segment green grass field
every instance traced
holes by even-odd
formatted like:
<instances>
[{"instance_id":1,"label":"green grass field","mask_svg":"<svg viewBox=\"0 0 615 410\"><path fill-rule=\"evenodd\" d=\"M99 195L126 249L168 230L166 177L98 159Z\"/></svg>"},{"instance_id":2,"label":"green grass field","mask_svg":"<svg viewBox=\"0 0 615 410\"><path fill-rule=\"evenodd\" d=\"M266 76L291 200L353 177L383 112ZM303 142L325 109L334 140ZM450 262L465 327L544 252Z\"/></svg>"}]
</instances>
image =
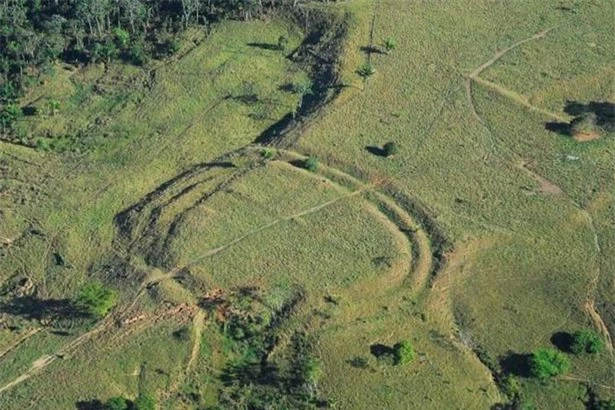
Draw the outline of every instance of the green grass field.
<instances>
[{"instance_id":1,"label":"green grass field","mask_svg":"<svg viewBox=\"0 0 615 410\"><path fill-rule=\"evenodd\" d=\"M219 22L207 37L195 29L186 32L178 55L139 68L115 62L78 68L59 65L21 101L40 113L22 120L38 149L0 143L0 408L66 409L93 406L114 396L154 395L162 408L253 408L232 393L241 388L244 395L283 384L296 362L296 335L308 335L310 351L320 364L321 375L307 396L327 399L330 409L489 409L508 401L499 379L509 372L519 378L518 396L535 409L586 409L587 388L604 398L614 398L615 377L612 337L615 326L615 133L605 131L595 140L582 143L549 129L548 123L571 121L570 104L613 103L615 66L610 47L615 41L612 1L540 2L357 0L305 6L349 23L337 61L339 96L291 130L293 143L264 148L254 142L289 113L298 113L299 95L287 91L289 84L305 83L315 70L270 47L282 35L289 38L288 50L299 48L308 33L286 20ZM606 348L598 354L569 355L572 365L568 374L541 383L517 370L526 354L553 345L554 334L592 328L605 340ZM97 279L119 292L119 301L109 316L96 322L65 316L79 287ZM411 364L394 367L376 356L401 340L411 340L417 355ZM260 360L275 368L274 382L263 381L248 369ZM252 338L235 334L232 320L244 320L258 332ZM373 76L363 81L355 71L367 60L376 68ZM378 151L391 140L400 151L387 159ZM377 50L388 36L398 45L388 54ZM309 154L318 157L319 167L309 172L303 165ZM229 371L243 364L249 383ZM47 112L50 100L60 101L57 112ZM300 408L278 404L270 408Z\"/></svg>"}]
</instances>

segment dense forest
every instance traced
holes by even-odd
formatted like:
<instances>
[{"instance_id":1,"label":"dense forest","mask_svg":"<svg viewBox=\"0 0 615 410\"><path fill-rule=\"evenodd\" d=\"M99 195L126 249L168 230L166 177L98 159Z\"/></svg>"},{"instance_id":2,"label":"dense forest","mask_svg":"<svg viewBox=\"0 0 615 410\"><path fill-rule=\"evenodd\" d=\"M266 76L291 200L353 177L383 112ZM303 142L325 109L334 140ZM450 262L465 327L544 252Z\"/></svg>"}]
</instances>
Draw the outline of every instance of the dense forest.
<instances>
[{"instance_id":1,"label":"dense forest","mask_svg":"<svg viewBox=\"0 0 615 410\"><path fill-rule=\"evenodd\" d=\"M196 25L206 28L216 21L229 18L240 19L256 18L275 11L299 6L305 0L4 0L0 6L0 126L5 133L20 112L14 103L28 85L48 70L53 62L59 59L72 64L83 64L120 59L138 65L144 64L149 58L162 58L177 51L179 44L176 40L176 35L189 26Z\"/></svg>"}]
</instances>

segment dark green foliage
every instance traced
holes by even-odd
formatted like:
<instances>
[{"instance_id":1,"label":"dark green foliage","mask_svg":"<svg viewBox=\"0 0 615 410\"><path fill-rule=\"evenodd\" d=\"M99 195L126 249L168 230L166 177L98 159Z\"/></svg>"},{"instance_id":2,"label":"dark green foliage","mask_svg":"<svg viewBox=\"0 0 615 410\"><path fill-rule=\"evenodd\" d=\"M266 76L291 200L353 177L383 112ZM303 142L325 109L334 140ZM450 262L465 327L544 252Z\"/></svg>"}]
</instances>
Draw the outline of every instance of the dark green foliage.
<instances>
[{"instance_id":1,"label":"dark green foliage","mask_svg":"<svg viewBox=\"0 0 615 410\"><path fill-rule=\"evenodd\" d=\"M570 361L566 355L556 350L549 348L544 348L538 350L531 355L529 362L530 376L543 380L569 372L570 366Z\"/></svg>"},{"instance_id":2,"label":"dark green foliage","mask_svg":"<svg viewBox=\"0 0 615 410\"><path fill-rule=\"evenodd\" d=\"M415 356L415 352L412 345L410 341L405 340L395 344L393 348L394 350L394 359L396 365L403 365L412 362Z\"/></svg>"},{"instance_id":3,"label":"dark green foliage","mask_svg":"<svg viewBox=\"0 0 615 410\"><path fill-rule=\"evenodd\" d=\"M95 318L101 318L105 316L115 304L117 299L117 293L111 289L107 288L100 282L93 282L83 286L75 298L73 302L74 305L79 311Z\"/></svg>"},{"instance_id":4,"label":"dark green foliage","mask_svg":"<svg viewBox=\"0 0 615 410\"><path fill-rule=\"evenodd\" d=\"M319 162L317 157L312 155L305 160L303 165L305 169L314 172L316 171L319 165Z\"/></svg>"},{"instance_id":5,"label":"dark green foliage","mask_svg":"<svg viewBox=\"0 0 615 410\"><path fill-rule=\"evenodd\" d=\"M596 332L589 330L582 330L574 333L572 343L570 347L571 351L577 354L585 352L590 353L598 353L604 349L604 340Z\"/></svg>"},{"instance_id":6,"label":"dark green foliage","mask_svg":"<svg viewBox=\"0 0 615 410\"><path fill-rule=\"evenodd\" d=\"M397 144L394 142L387 142L383 147L384 152L387 157L389 157L393 156L397 154L399 150Z\"/></svg>"},{"instance_id":7,"label":"dark green foliage","mask_svg":"<svg viewBox=\"0 0 615 410\"><path fill-rule=\"evenodd\" d=\"M267 148L263 148L260 152L260 154L264 159L268 159L272 158L275 154L275 152L273 149Z\"/></svg>"},{"instance_id":8,"label":"dark green foliage","mask_svg":"<svg viewBox=\"0 0 615 410\"><path fill-rule=\"evenodd\" d=\"M591 407L591 409L596 410L615 410L615 399L604 399L602 400L597 400L593 403L593 407Z\"/></svg>"},{"instance_id":9,"label":"dark green foliage","mask_svg":"<svg viewBox=\"0 0 615 410\"><path fill-rule=\"evenodd\" d=\"M140 394L134 402L132 408L135 410L156 410L156 401L155 397L149 394Z\"/></svg>"},{"instance_id":10,"label":"dark green foliage","mask_svg":"<svg viewBox=\"0 0 615 410\"><path fill-rule=\"evenodd\" d=\"M128 410L129 408L129 402L127 399L117 396L119 397L114 397L109 399L104 405L104 410Z\"/></svg>"},{"instance_id":11,"label":"dark green foliage","mask_svg":"<svg viewBox=\"0 0 615 410\"><path fill-rule=\"evenodd\" d=\"M16 121L20 119L23 115L21 108L17 104L9 103L0 111L0 127L4 128L8 128L12 126Z\"/></svg>"},{"instance_id":12,"label":"dark green foliage","mask_svg":"<svg viewBox=\"0 0 615 410\"><path fill-rule=\"evenodd\" d=\"M70 63L93 61L107 62L121 56L138 64L143 64L151 53L157 53L162 44L162 54L172 54L180 48L176 39L179 32L192 24L206 24L210 21L223 18L238 18L247 19L266 13L271 9L301 3L294 0L233 1L225 0L124 0L120 1L100 0L34 1L2 1L0 7L0 103L10 102L19 96L29 81L28 77L44 72L59 57ZM282 36L277 43L280 49L286 48L288 40ZM142 44L130 40L140 38Z\"/></svg>"}]
</instances>

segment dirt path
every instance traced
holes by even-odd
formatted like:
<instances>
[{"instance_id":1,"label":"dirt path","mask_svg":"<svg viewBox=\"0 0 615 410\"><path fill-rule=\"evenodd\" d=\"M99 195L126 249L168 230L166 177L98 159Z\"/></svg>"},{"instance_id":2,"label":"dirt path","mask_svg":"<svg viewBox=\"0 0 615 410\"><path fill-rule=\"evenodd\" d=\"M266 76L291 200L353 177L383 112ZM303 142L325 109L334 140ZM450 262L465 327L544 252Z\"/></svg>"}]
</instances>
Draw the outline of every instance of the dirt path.
<instances>
[{"instance_id":1,"label":"dirt path","mask_svg":"<svg viewBox=\"0 0 615 410\"><path fill-rule=\"evenodd\" d=\"M12 351L14 350L24 343L31 337L38 333L38 332L42 330L42 328L34 328L29 331L15 342L2 352L0 354L0 359L8 354Z\"/></svg>"},{"instance_id":2,"label":"dirt path","mask_svg":"<svg viewBox=\"0 0 615 410\"><path fill-rule=\"evenodd\" d=\"M202 332L204 327L205 321L205 313L203 310L199 310L193 318L194 342L190 358L186 366L185 374L189 373L198 357L200 349L201 343Z\"/></svg>"},{"instance_id":3,"label":"dirt path","mask_svg":"<svg viewBox=\"0 0 615 410\"><path fill-rule=\"evenodd\" d=\"M526 97L511 90L506 89L498 84L483 79L479 77L473 77L472 79L476 82L489 88L527 108L527 109L531 111L535 111L557 121L562 122L569 122L569 118L567 118L539 107L532 105Z\"/></svg>"},{"instance_id":4,"label":"dirt path","mask_svg":"<svg viewBox=\"0 0 615 410\"><path fill-rule=\"evenodd\" d=\"M539 191L545 194L549 194L558 195L564 193L562 189L557 185L528 168L528 163L522 160L516 167L521 170L525 173L531 178L535 180L539 185Z\"/></svg>"},{"instance_id":5,"label":"dirt path","mask_svg":"<svg viewBox=\"0 0 615 410\"><path fill-rule=\"evenodd\" d=\"M109 327L113 322L110 316L105 319L95 328L83 334L67 344L60 349L53 355L44 355L33 362L30 368L12 381L0 387L0 394L25 381L45 368L58 359L63 357L68 354L94 336Z\"/></svg>"},{"instance_id":6,"label":"dirt path","mask_svg":"<svg viewBox=\"0 0 615 410\"><path fill-rule=\"evenodd\" d=\"M506 48L497 51L493 57L479 66L470 73L468 74L464 84L468 101L474 116L479 122L484 123L484 122L477 112L472 94L472 85L473 81L477 80L479 74L480 74L495 63L509 52L528 42L537 40L543 38L551 31L557 27L552 27L539 32L530 37L519 41Z\"/></svg>"}]
</instances>

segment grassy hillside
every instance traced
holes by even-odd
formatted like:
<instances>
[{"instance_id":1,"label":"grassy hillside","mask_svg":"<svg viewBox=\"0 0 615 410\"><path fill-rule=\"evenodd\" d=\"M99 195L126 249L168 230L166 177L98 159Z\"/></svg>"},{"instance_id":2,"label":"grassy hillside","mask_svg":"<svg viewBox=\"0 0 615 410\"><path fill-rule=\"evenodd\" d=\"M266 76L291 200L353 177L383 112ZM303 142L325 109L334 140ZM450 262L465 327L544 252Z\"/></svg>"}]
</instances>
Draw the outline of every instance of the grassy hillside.
<instances>
[{"instance_id":1,"label":"grassy hillside","mask_svg":"<svg viewBox=\"0 0 615 410\"><path fill-rule=\"evenodd\" d=\"M98 408L111 397L151 394L162 408L295 408L386 409L497 408L516 401L540 409L590 409L588 393L612 399L615 380L612 337L615 326L615 242L615 135L612 115L614 62L608 47L615 39L612 2L537 2L359 0L302 6L294 18L219 22L207 36L196 29L186 31L178 55L139 68L117 63L72 67L59 65L24 97L20 106L37 109L20 124L37 143L34 149L0 141L0 408ZM85 284L98 281L118 294L115 306L105 318L93 319L77 313L73 300ZM542 347L558 347L572 363L568 372L543 382L529 376L529 354ZM560 341L580 329L594 329L606 346L597 354L572 354ZM594 111L602 127L597 139L581 143L568 134L568 123L583 111ZM405 339L414 346L414 359L406 365L392 364L395 344ZM367 63L376 70L365 79L356 72ZM395 141L399 152L387 157L382 147ZM281 35L289 40L285 51L276 47ZM387 37L397 46L383 52Z\"/></svg>"}]
</instances>

